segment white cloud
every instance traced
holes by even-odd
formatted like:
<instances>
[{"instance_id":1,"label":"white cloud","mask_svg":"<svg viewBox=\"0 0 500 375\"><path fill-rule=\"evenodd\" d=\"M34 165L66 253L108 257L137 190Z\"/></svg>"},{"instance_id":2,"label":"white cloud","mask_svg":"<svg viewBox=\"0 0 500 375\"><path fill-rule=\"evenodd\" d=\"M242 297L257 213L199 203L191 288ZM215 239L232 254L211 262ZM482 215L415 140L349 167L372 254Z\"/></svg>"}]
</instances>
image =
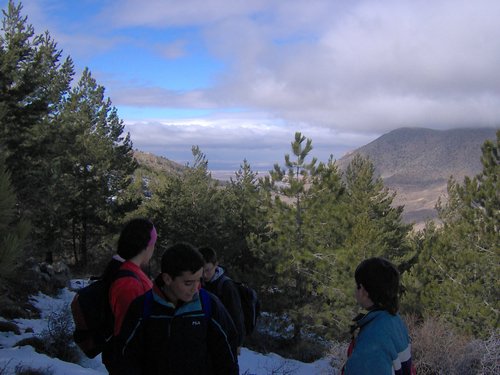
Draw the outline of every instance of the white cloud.
<instances>
[{"instance_id":1,"label":"white cloud","mask_svg":"<svg viewBox=\"0 0 500 375\"><path fill-rule=\"evenodd\" d=\"M207 96L205 91L201 90L182 91L176 90L170 90L159 86L153 87L142 84L131 85L129 81L125 83L117 82L111 87L109 94L112 98L114 103L125 106L148 107L181 108L189 108L193 109L208 108L217 108L217 104L214 100Z\"/></svg>"},{"instance_id":2,"label":"white cloud","mask_svg":"<svg viewBox=\"0 0 500 375\"><path fill-rule=\"evenodd\" d=\"M126 130L130 132L135 148L163 156L183 164L192 162L191 147L195 145L199 146L206 155L209 162L209 167L213 169L228 169L234 172L245 158L255 170L268 171L274 163L283 164L284 155L292 153L290 145L294 138L295 131L299 131L305 136L313 140L313 150L310 157L315 156L321 161L327 161L331 154L337 159L347 152L367 143L377 137L373 134L361 135L350 132L338 132L331 129L310 126L306 124L295 124L291 126L286 125L281 121L261 115L243 113L219 115L202 120L198 119L168 120L151 119L144 121L126 121Z\"/></svg>"},{"instance_id":3,"label":"white cloud","mask_svg":"<svg viewBox=\"0 0 500 375\"><path fill-rule=\"evenodd\" d=\"M95 57L86 61L117 107L123 106L140 108L143 113L159 109L210 109L210 116L171 121L168 116L135 121L125 118L137 147L146 147L168 157L171 150L176 150L174 160L190 161L190 145L199 144L211 160L222 161L225 156L237 164L245 157L256 163L280 162L297 130L312 138L321 159L332 152L337 158L345 151L362 145L387 131L404 126L416 126L436 128L500 126L500 44L497 40L500 33L500 2L496 0L354 0L350 1L308 0L183 0L128 0L99 3L102 8L89 13L80 23L51 18L51 14L70 3L49 0L25 0L25 9L41 30L48 28L71 56ZM125 77L115 70L100 67L98 58L114 51L130 45L137 54L140 46L146 55L162 56L166 64L185 64L185 71L175 65L150 65L173 68L178 77L197 77L203 67L195 62L217 61L222 68L209 70L212 75L194 90L174 90L174 76L159 82L163 72L138 69ZM120 67L130 63L116 58ZM245 110L237 113L227 111L235 108Z\"/></svg>"},{"instance_id":4,"label":"white cloud","mask_svg":"<svg viewBox=\"0 0 500 375\"><path fill-rule=\"evenodd\" d=\"M492 102L500 100L500 76L496 73L500 62L500 46L493 35L500 35L500 25L496 17L500 12L500 3L493 1L468 2L463 1L412 2L408 1L367 1L358 3L329 25L319 16L309 22L319 21L316 29L310 28L317 38L306 39L302 42L281 44L273 42L275 35L266 32L269 28L248 21L236 31L236 23L219 24L220 30L209 32L210 42L220 49L225 46L227 56L234 56L233 71L222 78L217 95L243 106L263 108L288 120L303 121L343 129L371 129L388 130L405 123L417 126L434 126L439 123L448 126L480 125L492 126L500 117L500 106L491 106ZM295 29L289 29L289 35L293 36Z\"/></svg>"}]
</instances>

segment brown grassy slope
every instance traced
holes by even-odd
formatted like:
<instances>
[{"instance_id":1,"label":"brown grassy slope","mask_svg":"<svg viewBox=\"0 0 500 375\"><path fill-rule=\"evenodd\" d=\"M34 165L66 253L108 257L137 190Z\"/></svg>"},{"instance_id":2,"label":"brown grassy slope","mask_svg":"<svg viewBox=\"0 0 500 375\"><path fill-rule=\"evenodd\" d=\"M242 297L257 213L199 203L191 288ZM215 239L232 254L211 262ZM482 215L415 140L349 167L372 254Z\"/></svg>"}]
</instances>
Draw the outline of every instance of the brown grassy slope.
<instances>
[{"instance_id":1,"label":"brown grassy slope","mask_svg":"<svg viewBox=\"0 0 500 375\"><path fill-rule=\"evenodd\" d=\"M141 151L137 150L133 150L134 157L141 166L148 168L155 171L164 173L169 174L181 174L186 168L186 167L176 162L170 160L164 157Z\"/></svg>"},{"instance_id":2,"label":"brown grassy slope","mask_svg":"<svg viewBox=\"0 0 500 375\"><path fill-rule=\"evenodd\" d=\"M445 199L447 181L451 175L458 181L462 182L465 176L475 176L483 169L480 161L481 153L481 147L486 139L496 139L494 128L471 129L455 129L443 131L420 128L400 128L386 134L366 145L341 158L338 163L343 170L357 153L368 156L374 164L376 171L383 179L386 186L397 192L394 205L405 205L403 218L407 222L415 222L419 228L426 219L436 217L435 205L440 195Z\"/></svg>"}]
</instances>

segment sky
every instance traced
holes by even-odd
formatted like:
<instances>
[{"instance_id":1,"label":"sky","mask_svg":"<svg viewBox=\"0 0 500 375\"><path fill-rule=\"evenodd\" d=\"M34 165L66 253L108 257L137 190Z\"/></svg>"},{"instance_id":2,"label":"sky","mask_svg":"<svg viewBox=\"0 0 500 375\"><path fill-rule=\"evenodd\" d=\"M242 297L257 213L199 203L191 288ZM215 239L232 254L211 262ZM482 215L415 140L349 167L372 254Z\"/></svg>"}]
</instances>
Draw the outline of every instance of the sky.
<instances>
[{"instance_id":1,"label":"sky","mask_svg":"<svg viewBox=\"0 0 500 375\"><path fill-rule=\"evenodd\" d=\"M14 375L17 366L34 369L45 370L52 375L94 375L107 374L100 355L92 359L83 358L79 364L65 362L36 352L31 346L18 347L14 345L21 340L41 334L48 329L48 320L51 315L57 317L64 322L62 311L69 311L69 305L75 293L67 288L63 288L57 297L51 297L40 293L32 298L33 303L41 312L41 319L19 319L13 320L22 332L19 336L11 332L0 332L0 373L4 375ZM284 358L272 353L266 355L255 352L243 347L239 359L240 373L247 375L267 375L271 373L286 373L292 375L335 375L336 371L330 367L328 358L322 359L312 363L304 363ZM77 286L83 280L72 280L72 287ZM33 332L25 332L29 327ZM0 320L5 320L1 316Z\"/></svg>"},{"instance_id":2,"label":"sky","mask_svg":"<svg viewBox=\"0 0 500 375\"><path fill-rule=\"evenodd\" d=\"M47 29L65 55L70 55L76 66L76 82L86 66L99 84L103 86L130 134L135 148L185 164L192 161L191 147L196 144L206 155L210 169L236 171L246 158L255 172L269 170L275 162L283 165L285 153L291 153L290 145L297 130L313 142L312 155L325 162L331 154L336 159L394 129L402 127L423 127L435 129L500 127L500 21L500 0L132 0L23 0L23 12L39 34ZM3 10L8 0L0 0Z\"/></svg>"}]
</instances>

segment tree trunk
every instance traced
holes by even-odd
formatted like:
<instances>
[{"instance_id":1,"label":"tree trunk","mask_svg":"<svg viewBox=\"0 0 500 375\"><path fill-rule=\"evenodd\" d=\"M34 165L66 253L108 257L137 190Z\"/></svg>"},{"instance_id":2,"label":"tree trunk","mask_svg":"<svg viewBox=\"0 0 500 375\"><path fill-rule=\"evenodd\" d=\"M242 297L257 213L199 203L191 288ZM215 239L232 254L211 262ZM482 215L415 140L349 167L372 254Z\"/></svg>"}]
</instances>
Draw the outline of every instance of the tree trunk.
<instances>
[{"instance_id":1,"label":"tree trunk","mask_svg":"<svg viewBox=\"0 0 500 375\"><path fill-rule=\"evenodd\" d=\"M82 230L80 238L80 250L82 265L86 266L88 262L87 235L87 229L88 231L87 221L84 217L82 220Z\"/></svg>"}]
</instances>

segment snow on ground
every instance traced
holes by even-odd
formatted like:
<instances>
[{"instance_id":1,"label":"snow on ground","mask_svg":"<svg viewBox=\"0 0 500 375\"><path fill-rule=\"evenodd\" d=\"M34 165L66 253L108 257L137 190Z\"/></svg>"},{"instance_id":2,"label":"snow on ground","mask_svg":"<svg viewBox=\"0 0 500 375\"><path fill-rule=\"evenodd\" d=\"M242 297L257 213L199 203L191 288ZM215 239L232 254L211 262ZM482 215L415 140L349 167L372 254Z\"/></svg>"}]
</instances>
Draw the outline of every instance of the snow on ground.
<instances>
[{"instance_id":1,"label":"snow on ground","mask_svg":"<svg viewBox=\"0 0 500 375\"><path fill-rule=\"evenodd\" d=\"M68 308L74 293L65 287L56 298L51 297L40 293L32 298L35 306L41 310L41 319L18 319L14 321L23 333L19 335L9 332L0 332L0 375L14 375L16 367L20 365L25 368L42 369L53 375L94 375L107 373L101 362L100 355L93 359L84 358L80 364L69 363L37 353L31 346L12 347L23 338L27 338L40 334L47 329L47 319L51 314L58 313ZM240 369L240 375L266 375L270 374L281 375L333 375L337 372L330 367L327 359L319 360L313 363L303 363L298 361L286 359L273 353L265 355L243 348L239 357ZM77 280L72 280L72 287L81 286L83 281ZM26 334L26 329L34 331Z\"/></svg>"}]
</instances>

